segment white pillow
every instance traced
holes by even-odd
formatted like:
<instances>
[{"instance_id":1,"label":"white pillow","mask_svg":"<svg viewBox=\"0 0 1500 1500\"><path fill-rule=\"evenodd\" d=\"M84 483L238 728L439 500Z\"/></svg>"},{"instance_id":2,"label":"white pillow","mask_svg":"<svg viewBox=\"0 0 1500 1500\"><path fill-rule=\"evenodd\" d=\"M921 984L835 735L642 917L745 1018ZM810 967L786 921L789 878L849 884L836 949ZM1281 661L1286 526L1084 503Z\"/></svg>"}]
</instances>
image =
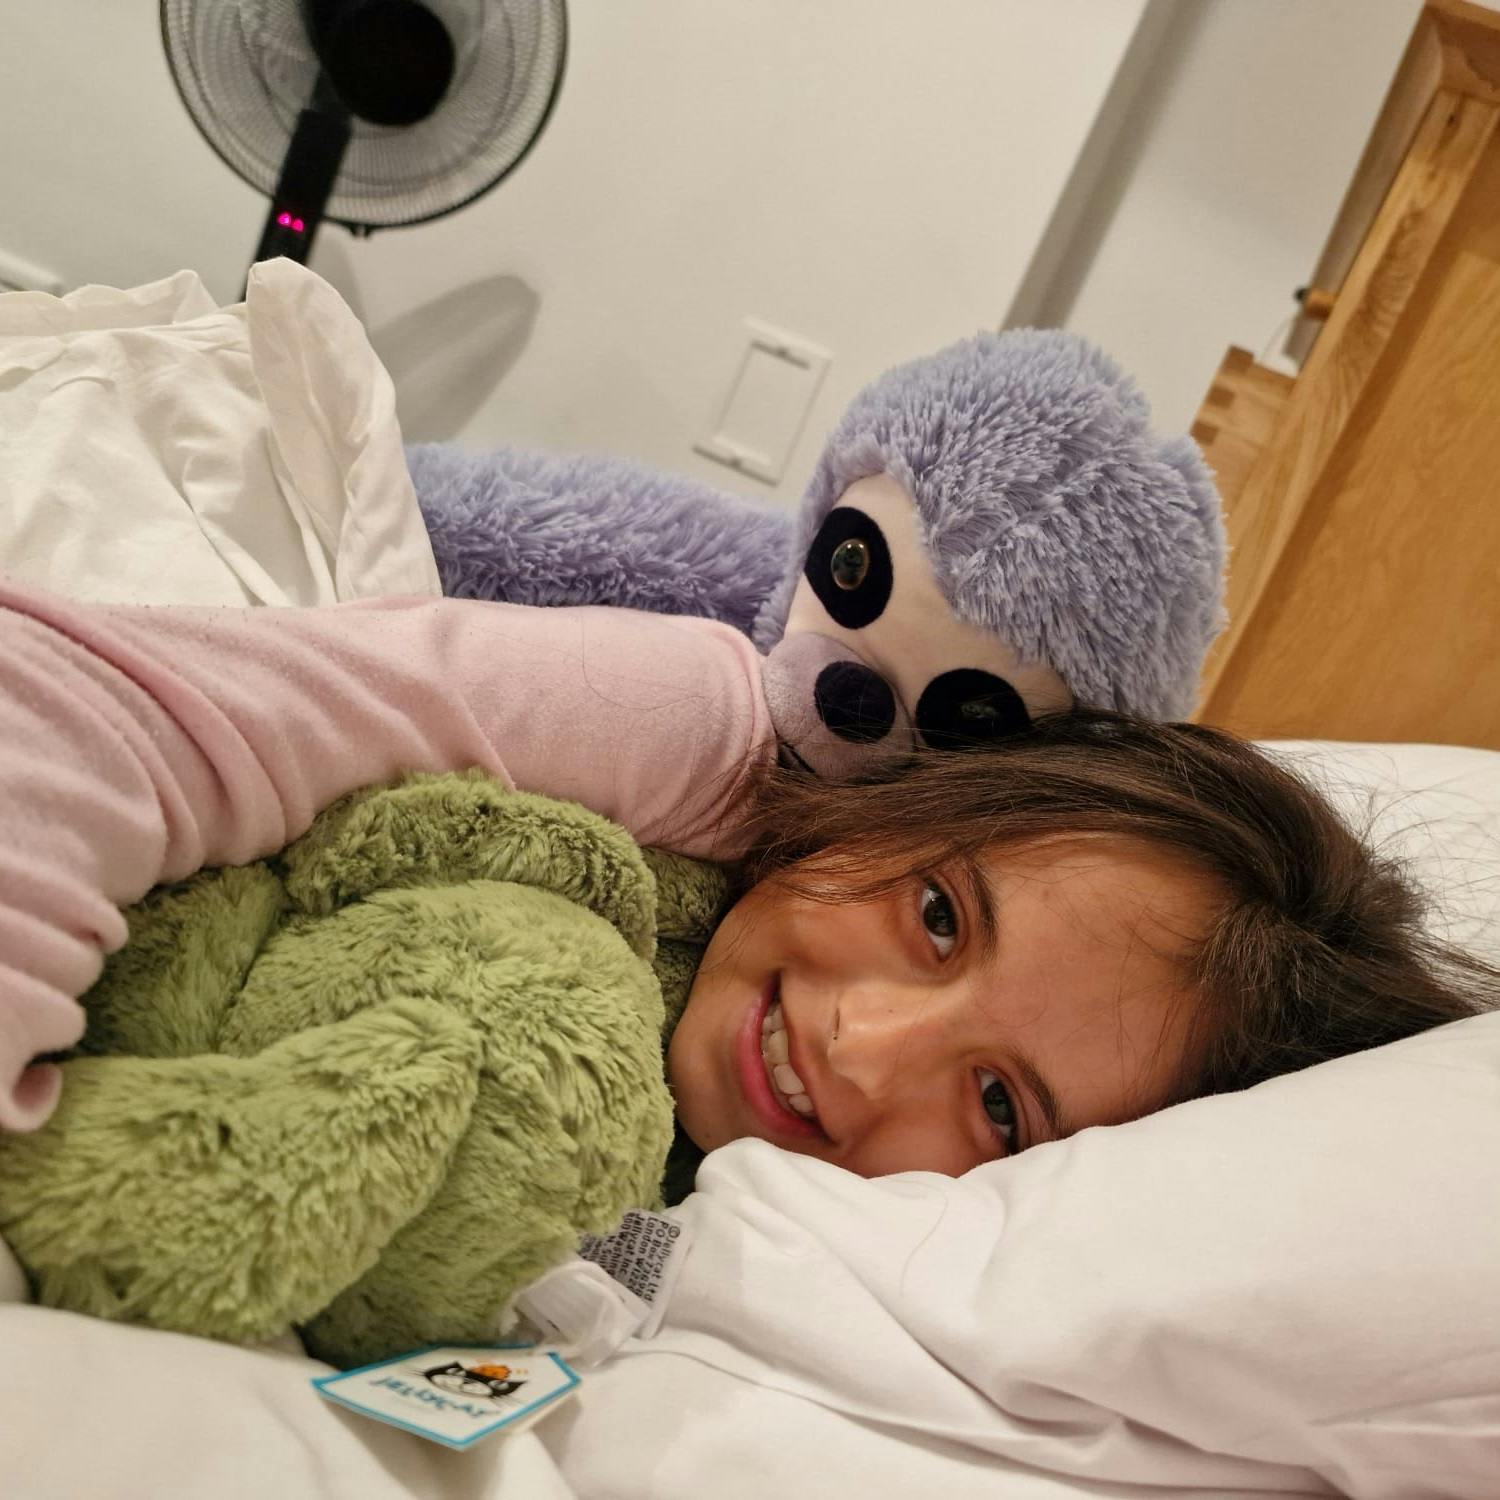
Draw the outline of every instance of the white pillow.
<instances>
[{"instance_id":1,"label":"white pillow","mask_svg":"<svg viewBox=\"0 0 1500 1500\"><path fill-rule=\"evenodd\" d=\"M1500 752L1460 746L1284 741L1263 746L1317 784L1356 828L1369 833L1377 847L1398 857L1432 900L1433 930L1493 963L1500 963Z\"/></svg>"},{"instance_id":2,"label":"white pillow","mask_svg":"<svg viewBox=\"0 0 1500 1500\"><path fill-rule=\"evenodd\" d=\"M440 594L436 567L403 456L391 382L351 311L327 283L294 262L274 259L251 270L246 302L220 310L191 271L128 292L89 286L61 298L35 293L0 294L0 572L76 597L108 602L208 604L316 604L381 594Z\"/></svg>"},{"instance_id":3,"label":"white pillow","mask_svg":"<svg viewBox=\"0 0 1500 1500\"><path fill-rule=\"evenodd\" d=\"M1124 1127L1091 1130L951 1181L919 1173L871 1182L749 1140L712 1154L678 1216L692 1240L661 1332L600 1371L569 1433L564 1471L578 1488L627 1495L688 1496L691 1473L725 1473L715 1492L729 1498L790 1485L812 1465L901 1436L933 1456L934 1470L1009 1464L1076 1480L1201 1493L1343 1493L1374 1500L1500 1496L1500 1014L1490 1014L1228 1096L1189 1103ZM1363 813L1375 782L1376 833L1408 853L1474 931L1500 928L1500 754L1439 747L1280 746ZM659 1466L627 1483L617 1474L620 1446L634 1444ZM709 1414L734 1404L737 1426L681 1416L694 1391ZM777 1434L760 1458L747 1435L774 1420ZM827 1408L856 1420L830 1429Z\"/></svg>"}]
</instances>

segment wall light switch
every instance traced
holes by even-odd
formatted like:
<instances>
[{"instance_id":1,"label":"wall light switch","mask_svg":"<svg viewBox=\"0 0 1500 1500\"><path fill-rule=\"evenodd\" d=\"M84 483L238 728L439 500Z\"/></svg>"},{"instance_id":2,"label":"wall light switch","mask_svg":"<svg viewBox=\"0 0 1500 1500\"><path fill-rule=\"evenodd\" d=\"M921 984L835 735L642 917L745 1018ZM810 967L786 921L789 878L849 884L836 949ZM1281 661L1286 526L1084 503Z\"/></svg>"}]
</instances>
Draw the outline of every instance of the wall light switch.
<instances>
[{"instance_id":1,"label":"wall light switch","mask_svg":"<svg viewBox=\"0 0 1500 1500\"><path fill-rule=\"evenodd\" d=\"M832 357L827 350L753 319L746 319L747 342L710 436L694 445L695 451L749 476L773 484L781 479Z\"/></svg>"}]
</instances>

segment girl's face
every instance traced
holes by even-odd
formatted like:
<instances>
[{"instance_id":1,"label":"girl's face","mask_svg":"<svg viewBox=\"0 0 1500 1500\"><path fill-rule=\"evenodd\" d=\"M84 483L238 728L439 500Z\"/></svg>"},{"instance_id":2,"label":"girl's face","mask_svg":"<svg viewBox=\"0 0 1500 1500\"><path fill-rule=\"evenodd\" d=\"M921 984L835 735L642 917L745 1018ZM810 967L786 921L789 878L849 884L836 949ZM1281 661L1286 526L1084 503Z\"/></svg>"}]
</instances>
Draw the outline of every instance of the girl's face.
<instances>
[{"instance_id":1,"label":"girl's face","mask_svg":"<svg viewBox=\"0 0 1500 1500\"><path fill-rule=\"evenodd\" d=\"M776 878L760 883L729 912L711 942L668 1051L668 1075L684 1130L705 1151L747 1135L829 1161L866 1177L919 1169L956 1176L984 1162L1092 1125L1123 1122L1165 1104L1180 1061L1190 1005L1180 972L1183 946L1205 929L1215 894L1208 879L1148 846L1079 838L987 853L974 868L939 868L870 900L832 904L794 896Z\"/></svg>"}]
</instances>

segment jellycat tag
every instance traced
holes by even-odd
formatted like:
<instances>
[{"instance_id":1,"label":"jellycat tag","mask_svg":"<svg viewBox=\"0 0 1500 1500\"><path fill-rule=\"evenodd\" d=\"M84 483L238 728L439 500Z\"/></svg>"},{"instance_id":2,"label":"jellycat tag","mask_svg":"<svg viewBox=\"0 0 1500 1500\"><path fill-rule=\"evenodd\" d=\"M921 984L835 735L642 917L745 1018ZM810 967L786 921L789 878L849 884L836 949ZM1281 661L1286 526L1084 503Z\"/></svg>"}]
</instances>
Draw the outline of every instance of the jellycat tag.
<instances>
[{"instance_id":1,"label":"jellycat tag","mask_svg":"<svg viewBox=\"0 0 1500 1500\"><path fill-rule=\"evenodd\" d=\"M484 1346L436 1346L420 1349L356 1370L316 1378L311 1382L323 1396L349 1409L453 1448L464 1449L500 1431L515 1431L556 1406L579 1386L580 1378L555 1351L529 1344L497 1344Z\"/></svg>"}]
</instances>

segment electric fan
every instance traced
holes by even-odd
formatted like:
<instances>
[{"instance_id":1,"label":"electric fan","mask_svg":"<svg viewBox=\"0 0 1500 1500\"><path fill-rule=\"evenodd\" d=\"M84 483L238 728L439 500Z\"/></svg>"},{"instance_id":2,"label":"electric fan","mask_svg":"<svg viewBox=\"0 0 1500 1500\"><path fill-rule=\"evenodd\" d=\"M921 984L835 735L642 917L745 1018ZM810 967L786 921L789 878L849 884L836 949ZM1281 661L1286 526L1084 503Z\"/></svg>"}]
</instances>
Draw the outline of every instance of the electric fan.
<instances>
[{"instance_id":1,"label":"electric fan","mask_svg":"<svg viewBox=\"0 0 1500 1500\"><path fill-rule=\"evenodd\" d=\"M563 0L160 0L163 41L176 86L197 127L219 156L241 177L272 200L255 261L281 255L305 262L317 227L326 217L360 235L437 218L475 199L503 179L525 156L547 122L561 82L568 30Z\"/></svg>"}]
</instances>

